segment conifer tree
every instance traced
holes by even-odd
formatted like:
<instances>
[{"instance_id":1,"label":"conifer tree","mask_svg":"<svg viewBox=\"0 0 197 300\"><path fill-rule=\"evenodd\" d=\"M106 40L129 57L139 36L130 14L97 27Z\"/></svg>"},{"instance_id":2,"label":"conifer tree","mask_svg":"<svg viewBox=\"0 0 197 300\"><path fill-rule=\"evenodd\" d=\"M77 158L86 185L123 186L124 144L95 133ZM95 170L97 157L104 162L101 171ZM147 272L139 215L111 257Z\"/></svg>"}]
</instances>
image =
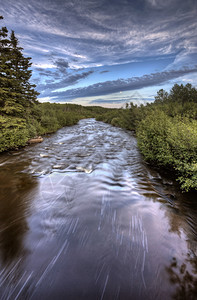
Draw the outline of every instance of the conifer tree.
<instances>
[{"instance_id":1,"label":"conifer tree","mask_svg":"<svg viewBox=\"0 0 197 300\"><path fill-rule=\"evenodd\" d=\"M9 93L11 84L10 71L10 42L8 38L8 31L6 27L2 27L0 30L0 111L2 111L5 105L6 101L9 97ZM0 19L3 19L2 15L1 17L0 15Z\"/></svg>"},{"instance_id":2,"label":"conifer tree","mask_svg":"<svg viewBox=\"0 0 197 300\"><path fill-rule=\"evenodd\" d=\"M22 52L24 48L20 47L19 48L18 40L15 35L14 31L12 31L10 37L11 47L12 61L11 68L13 81L12 92L13 99L12 99L15 103L15 109L18 108L18 112L22 112L22 113L26 112L24 116L26 116L28 110L32 105L32 103L35 103L38 94L34 89L35 87L36 86L30 83L30 79L32 74L32 72L29 68L31 67L30 57L24 57Z\"/></svg>"},{"instance_id":3,"label":"conifer tree","mask_svg":"<svg viewBox=\"0 0 197 300\"><path fill-rule=\"evenodd\" d=\"M10 38L8 38L8 31L6 27L2 27L0 31L0 111L8 115L17 116L27 118L30 112L31 105L36 102L36 98L38 94L34 89L36 85L30 84L30 79L33 72L29 69L31 66L30 57L24 57L22 52L23 48L19 46L18 40L15 35L14 31L11 32Z\"/></svg>"}]
</instances>

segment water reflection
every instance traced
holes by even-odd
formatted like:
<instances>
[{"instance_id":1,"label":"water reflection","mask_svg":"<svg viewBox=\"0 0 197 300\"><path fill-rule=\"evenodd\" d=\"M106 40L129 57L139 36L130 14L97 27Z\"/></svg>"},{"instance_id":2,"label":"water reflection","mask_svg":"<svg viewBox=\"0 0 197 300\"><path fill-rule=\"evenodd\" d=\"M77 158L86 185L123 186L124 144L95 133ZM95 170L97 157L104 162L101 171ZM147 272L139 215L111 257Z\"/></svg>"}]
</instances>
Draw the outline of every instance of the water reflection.
<instances>
[{"instance_id":1,"label":"water reflection","mask_svg":"<svg viewBox=\"0 0 197 300\"><path fill-rule=\"evenodd\" d=\"M167 272L169 273L169 277L172 284L176 286L176 290L174 294L173 295L173 299L178 299L183 300L188 299L195 300L197 297L197 280L196 276L197 272L197 259L194 253L187 253L187 257L184 263L178 263L176 258L174 257L169 267L167 267Z\"/></svg>"},{"instance_id":2,"label":"water reflection","mask_svg":"<svg viewBox=\"0 0 197 300\"><path fill-rule=\"evenodd\" d=\"M197 220L197 212L196 193L191 192L186 194L181 192L178 188L177 183L163 175L162 176L154 170L146 167L148 172L149 184L146 190L150 190L150 192L145 191L143 194L152 201L156 201L161 203L160 209L164 211L165 216L168 220L168 232L176 234L179 238L183 245L179 244L180 245L182 253L178 251L172 253L178 256L171 256L171 260L170 264L166 269L169 275L169 281L174 286L175 290L172 295L172 299L178 299L182 300L189 299L197 299L197 234L196 230Z\"/></svg>"},{"instance_id":3,"label":"water reflection","mask_svg":"<svg viewBox=\"0 0 197 300\"><path fill-rule=\"evenodd\" d=\"M0 249L2 261L6 263L16 258L20 253L23 248L23 238L28 228L26 219L29 210L29 206L27 194L34 189L36 185L36 181L27 174L22 173L14 174L10 165L9 168L2 168L0 171L0 188L1 192L0 197L0 226L1 230L0 235Z\"/></svg>"}]
</instances>

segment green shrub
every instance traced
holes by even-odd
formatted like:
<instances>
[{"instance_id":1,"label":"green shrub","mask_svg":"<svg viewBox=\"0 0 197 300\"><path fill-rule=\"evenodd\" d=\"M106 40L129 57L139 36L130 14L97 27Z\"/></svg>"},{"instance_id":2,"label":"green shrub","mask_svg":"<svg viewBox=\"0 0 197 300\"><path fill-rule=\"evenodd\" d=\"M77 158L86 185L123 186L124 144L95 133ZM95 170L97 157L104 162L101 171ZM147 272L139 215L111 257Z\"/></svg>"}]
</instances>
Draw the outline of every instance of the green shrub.
<instances>
[{"instance_id":1,"label":"green shrub","mask_svg":"<svg viewBox=\"0 0 197 300\"><path fill-rule=\"evenodd\" d=\"M0 152L2 152L11 149L15 149L21 146L24 146L29 138L29 132L27 128L25 120L23 119L11 117L5 117L1 116L0 121Z\"/></svg>"},{"instance_id":2,"label":"green shrub","mask_svg":"<svg viewBox=\"0 0 197 300\"><path fill-rule=\"evenodd\" d=\"M140 122L137 131L138 144L141 152L144 156L146 160L155 165L167 168L174 170L177 176L177 180L181 183L181 188L187 191L190 189L197 189L197 121L186 118L182 118L178 116L174 118L168 116L162 110L155 109L155 111L149 114L144 120Z\"/></svg>"}]
</instances>

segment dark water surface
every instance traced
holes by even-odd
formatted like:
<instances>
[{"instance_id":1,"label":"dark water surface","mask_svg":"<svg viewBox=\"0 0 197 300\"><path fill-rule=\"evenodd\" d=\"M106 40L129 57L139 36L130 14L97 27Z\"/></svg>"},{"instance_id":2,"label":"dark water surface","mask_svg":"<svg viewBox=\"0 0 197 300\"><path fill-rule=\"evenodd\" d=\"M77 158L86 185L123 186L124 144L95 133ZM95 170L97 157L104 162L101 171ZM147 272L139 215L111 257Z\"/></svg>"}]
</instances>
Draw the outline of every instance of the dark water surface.
<instances>
[{"instance_id":1,"label":"dark water surface","mask_svg":"<svg viewBox=\"0 0 197 300\"><path fill-rule=\"evenodd\" d=\"M197 208L194 196L181 195L171 181L162 177L155 171L150 171L143 162L136 147L136 141L132 134L92 119L80 121L78 125L61 129L56 134L46 137L43 143L26 147L21 150L0 155L0 299L108 299L196 299L197 281Z\"/></svg>"}]
</instances>

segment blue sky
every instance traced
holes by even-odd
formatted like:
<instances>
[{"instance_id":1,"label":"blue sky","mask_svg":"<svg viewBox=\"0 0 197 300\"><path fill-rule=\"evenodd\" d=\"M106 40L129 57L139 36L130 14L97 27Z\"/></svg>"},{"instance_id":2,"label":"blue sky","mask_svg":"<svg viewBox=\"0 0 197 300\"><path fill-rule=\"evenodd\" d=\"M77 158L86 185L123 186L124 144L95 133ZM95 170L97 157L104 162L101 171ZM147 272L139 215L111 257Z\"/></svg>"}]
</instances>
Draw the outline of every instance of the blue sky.
<instances>
[{"instance_id":1,"label":"blue sky","mask_svg":"<svg viewBox=\"0 0 197 300\"><path fill-rule=\"evenodd\" d=\"M0 13L5 19L0 23L14 30L26 55L32 57L32 81L37 85L37 89L40 93L39 100L43 101L75 103L85 105L99 105L111 107L121 107L127 102L143 103L153 101L158 90L163 88L169 91L174 83L184 84L188 82L197 88L197 0L110 0L38 0L0 0Z\"/></svg>"}]
</instances>

